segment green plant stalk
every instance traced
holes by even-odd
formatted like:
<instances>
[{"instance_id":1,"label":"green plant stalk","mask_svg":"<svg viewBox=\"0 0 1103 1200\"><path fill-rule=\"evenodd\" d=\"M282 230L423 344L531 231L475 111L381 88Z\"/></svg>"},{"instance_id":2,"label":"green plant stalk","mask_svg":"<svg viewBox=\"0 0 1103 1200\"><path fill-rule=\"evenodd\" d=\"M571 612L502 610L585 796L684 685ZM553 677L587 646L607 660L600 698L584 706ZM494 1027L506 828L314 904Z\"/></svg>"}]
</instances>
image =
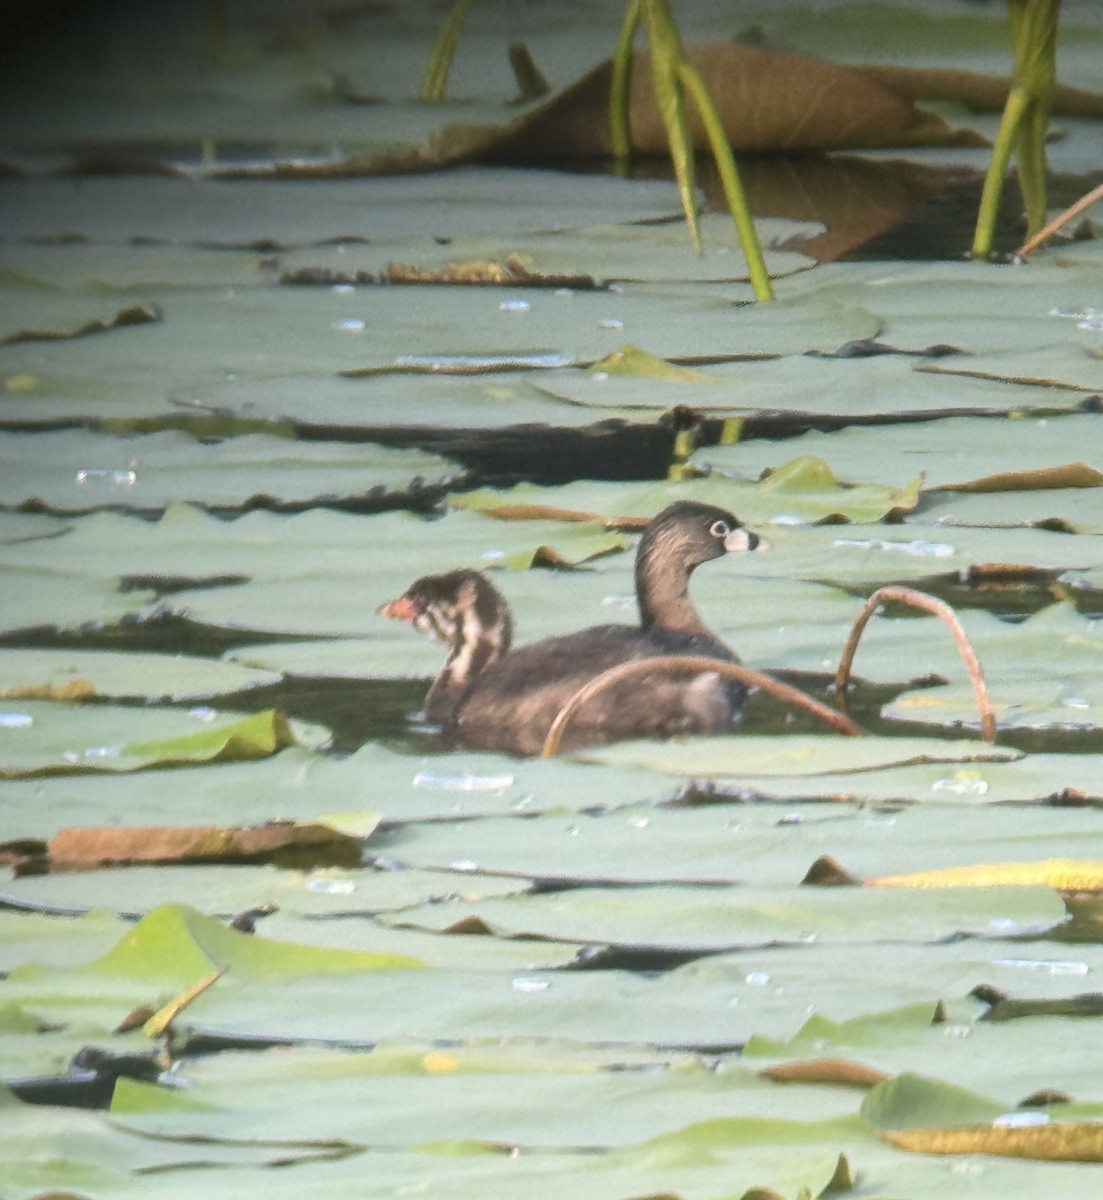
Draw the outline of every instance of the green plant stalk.
<instances>
[{"instance_id":1,"label":"green plant stalk","mask_svg":"<svg viewBox=\"0 0 1103 1200\"><path fill-rule=\"evenodd\" d=\"M463 23L470 5L470 0L458 0L441 28L429 57L420 93L421 99L426 102L439 102L443 99L448 76L454 57Z\"/></svg>"},{"instance_id":2,"label":"green plant stalk","mask_svg":"<svg viewBox=\"0 0 1103 1200\"><path fill-rule=\"evenodd\" d=\"M225 32L225 14L222 0L204 0L203 9L208 57L216 66L224 66L227 60Z\"/></svg>"},{"instance_id":3,"label":"green plant stalk","mask_svg":"<svg viewBox=\"0 0 1103 1200\"><path fill-rule=\"evenodd\" d=\"M983 185L972 250L973 256L980 259L987 258L991 250L999 203L1012 151L1018 140L1020 126L1028 105L1028 99L1023 89L1015 85L1008 96L990 161Z\"/></svg>"},{"instance_id":4,"label":"green plant stalk","mask_svg":"<svg viewBox=\"0 0 1103 1200\"><path fill-rule=\"evenodd\" d=\"M723 125L697 68L685 61L679 69L679 78L691 97L702 120L746 261L753 290L758 300L773 300L775 295L732 151Z\"/></svg>"},{"instance_id":5,"label":"green plant stalk","mask_svg":"<svg viewBox=\"0 0 1103 1200\"><path fill-rule=\"evenodd\" d=\"M687 61L668 0L629 0L614 56L609 109L611 149L621 171L625 171L631 155L629 96L635 34L642 19L650 46L654 94L665 126L683 210L694 247L700 254L702 246L696 198L695 156L685 112L685 92L700 114L748 266L751 282L757 299L773 299L774 293L726 133L699 71Z\"/></svg>"},{"instance_id":6,"label":"green plant stalk","mask_svg":"<svg viewBox=\"0 0 1103 1200\"><path fill-rule=\"evenodd\" d=\"M625 14L614 56L610 96L610 137L613 156L622 170L627 168L631 155L629 108L629 92L632 70L634 38L640 22L640 0L631 0Z\"/></svg>"},{"instance_id":7,"label":"green plant stalk","mask_svg":"<svg viewBox=\"0 0 1103 1200\"><path fill-rule=\"evenodd\" d=\"M983 187L973 244L974 257L986 258L991 252L998 206L1012 152L1016 153L1018 180L1028 218L1028 234L1032 235L1044 226L1046 213L1045 141L1050 103L1055 80L1056 37L1060 0L1009 0L1011 34L1014 56L1013 85L1008 97Z\"/></svg>"},{"instance_id":8,"label":"green plant stalk","mask_svg":"<svg viewBox=\"0 0 1103 1200\"><path fill-rule=\"evenodd\" d=\"M700 254L702 247L696 196L695 152L690 136L686 117L680 71L685 60L680 38L669 10L668 0L644 0L643 14L650 46L654 94L665 126L683 209L695 250Z\"/></svg>"},{"instance_id":9,"label":"green plant stalk","mask_svg":"<svg viewBox=\"0 0 1103 1200\"><path fill-rule=\"evenodd\" d=\"M1021 126L1017 151L1018 178L1028 220L1028 236L1033 236L1044 226L1046 219L1045 141L1050 105L1055 82L1056 37L1060 0L1012 0L1012 16L1016 24L1016 76L1028 82L1030 102Z\"/></svg>"}]
</instances>

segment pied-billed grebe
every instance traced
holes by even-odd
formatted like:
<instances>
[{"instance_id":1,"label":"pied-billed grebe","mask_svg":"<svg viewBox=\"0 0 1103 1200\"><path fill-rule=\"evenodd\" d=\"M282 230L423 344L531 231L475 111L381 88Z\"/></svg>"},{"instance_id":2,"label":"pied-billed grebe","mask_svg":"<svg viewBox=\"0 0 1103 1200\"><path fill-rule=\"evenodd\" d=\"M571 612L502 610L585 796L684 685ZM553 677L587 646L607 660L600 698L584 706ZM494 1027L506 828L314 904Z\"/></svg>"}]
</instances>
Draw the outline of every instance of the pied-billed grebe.
<instances>
[{"instance_id":1,"label":"pied-billed grebe","mask_svg":"<svg viewBox=\"0 0 1103 1200\"><path fill-rule=\"evenodd\" d=\"M637 551L635 573L640 625L603 625L509 649L512 631L508 604L488 579L477 571L462 570L419 578L401 597L379 608L382 615L403 620L449 645L449 656L426 699L426 714L450 743L472 748L538 755L556 714L577 690L601 673L624 662L661 655L698 655L738 663L736 655L708 629L688 594L689 577L698 565L723 554L754 549L759 541L729 511L684 500L665 508L647 527ZM658 672L615 684L585 705L573 721L564 742L566 748L636 737L722 732L738 717L746 690L711 673L685 679Z\"/></svg>"}]
</instances>

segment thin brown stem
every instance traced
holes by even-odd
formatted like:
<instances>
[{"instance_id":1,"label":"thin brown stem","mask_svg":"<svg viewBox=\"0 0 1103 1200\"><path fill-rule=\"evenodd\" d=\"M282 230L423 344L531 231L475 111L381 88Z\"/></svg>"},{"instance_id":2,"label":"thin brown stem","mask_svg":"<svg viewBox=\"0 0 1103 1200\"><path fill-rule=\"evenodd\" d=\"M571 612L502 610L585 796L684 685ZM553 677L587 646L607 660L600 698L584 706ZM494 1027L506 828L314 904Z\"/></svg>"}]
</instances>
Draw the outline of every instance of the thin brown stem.
<instances>
[{"instance_id":1,"label":"thin brown stem","mask_svg":"<svg viewBox=\"0 0 1103 1200\"><path fill-rule=\"evenodd\" d=\"M861 736L866 732L846 715L818 701L797 689L770 676L740 664L698 656L675 655L636 660L621 664L602 673L578 690L559 711L548 732L542 752L543 757L556 755L567 727L579 709L591 699L619 681L640 674L657 671L713 673L765 690L786 703L809 712L838 732L851 736Z\"/></svg>"},{"instance_id":2,"label":"thin brown stem","mask_svg":"<svg viewBox=\"0 0 1103 1200\"><path fill-rule=\"evenodd\" d=\"M925 593L906 587L896 585L880 588L869 597L854 623L843 650L835 680L839 709L845 711L851 667L862 632L873 613L885 600L904 603L937 616L947 625L967 670L976 698L981 720L982 739L988 742L995 742L997 733L996 720L981 666L970 642L953 609L944 602Z\"/></svg>"},{"instance_id":3,"label":"thin brown stem","mask_svg":"<svg viewBox=\"0 0 1103 1200\"><path fill-rule=\"evenodd\" d=\"M1100 184L1059 215L1016 250L1013 257L1024 258L1039 248L1057 232L1091 206L1103 199L1103 184Z\"/></svg>"}]
</instances>

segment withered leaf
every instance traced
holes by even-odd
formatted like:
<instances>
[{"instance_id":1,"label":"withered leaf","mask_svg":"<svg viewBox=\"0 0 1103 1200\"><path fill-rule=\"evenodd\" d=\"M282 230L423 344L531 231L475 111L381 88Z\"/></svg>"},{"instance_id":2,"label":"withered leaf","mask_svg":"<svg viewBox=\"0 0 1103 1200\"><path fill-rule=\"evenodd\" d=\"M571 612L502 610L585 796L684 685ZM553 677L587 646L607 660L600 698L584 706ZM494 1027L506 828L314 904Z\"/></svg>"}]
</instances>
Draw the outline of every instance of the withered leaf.
<instances>
[{"instance_id":1,"label":"withered leaf","mask_svg":"<svg viewBox=\"0 0 1103 1200\"><path fill-rule=\"evenodd\" d=\"M984 144L977 134L954 131L940 117L917 108L912 100L857 70L811 57L731 43L687 45L686 56L701 71L735 153L804 152L833 149L942 144ZM450 128L436 136L438 152L465 143L474 156L506 160L611 156L607 111L613 65L607 60L541 107L501 130ZM665 156L668 152L667 134L653 94L651 72L645 54L636 54L629 98L632 149L642 156ZM690 132L695 148L707 148L707 139L696 115L691 113Z\"/></svg>"},{"instance_id":2,"label":"withered leaf","mask_svg":"<svg viewBox=\"0 0 1103 1200\"><path fill-rule=\"evenodd\" d=\"M890 1078L890 1073L850 1060L830 1058L783 1063L761 1070L759 1074L776 1082L795 1083L831 1084L864 1088L872 1087Z\"/></svg>"},{"instance_id":3,"label":"withered leaf","mask_svg":"<svg viewBox=\"0 0 1103 1200\"><path fill-rule=\"evenodd\" d=\"M986 1125L944 1129L928 1128L882 1131L881 1136L891 1144L903 1149L930 1154L983 1154L1050 1161L1103 1162L1103 1123L1078 1122L1025 1127Z\"/></svg>"},{"instance_id":4,"label":"withered leaf","mask_svg":"<svg viewBox=\"0 0 1103 1200\"><path fill-rule=\"evenodd\" d=\"M322 825L275 821L264 825L223 829L216 826L175 827L98 827L62 829L49 841L48 850L51 871L91 870L103 867L142 863L249 862L270 862L300 868L325 865L354 866L360 862L359 841Z\"/></svg>"}]
</instances>

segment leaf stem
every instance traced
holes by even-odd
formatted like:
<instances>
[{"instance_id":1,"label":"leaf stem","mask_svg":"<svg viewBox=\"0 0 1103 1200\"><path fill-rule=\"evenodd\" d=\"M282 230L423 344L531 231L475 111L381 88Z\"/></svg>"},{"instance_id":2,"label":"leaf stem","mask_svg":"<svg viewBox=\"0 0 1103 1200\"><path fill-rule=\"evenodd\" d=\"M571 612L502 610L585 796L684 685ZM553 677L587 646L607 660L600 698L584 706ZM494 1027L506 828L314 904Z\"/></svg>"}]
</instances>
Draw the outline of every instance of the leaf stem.
<instances>
[{"instance_id":1,"label":"leaf stem","mask_svg":"<svg viewBox=\"0 0 1103 1200\"><path fill-rule=\"evenodd\" d=\"M430 54L422 84L420 95L423 101L431 103L439 102L443 99L446 85L461 31L471 0L457 0L441 28Z\"/></svg>"},{"instance_id":2,"label":"leaf stem","mask_svg":"<svg viewBox=\"0 0 1103 1200\"><path fill-rule=\"evenodd\" d=\"M948 627L967 670L976 698L981 720L982 739L994 744L997 732L996 722L982 668L971 644L953 609L946 603L932 596L908 587L893 585L878 589L868 598L852 627L841 656L835 679L836 698L840 711L845 711L851 666L864 628L876 609L885 601L897 601L938 616Z\"/></svg>"},{"instance_id":3,"label":"leaf stem","mask_svg":"<svg viewBox=\"0 0 1103 1200\"><path fill-rule=\"evenodd\" d=\"M578 710L590 700L617 682L641 674L659 671L681 673L714 673L764 690L786 703L809 712L836 731L849 736L862 736L866 732L843 713L823 704L796 688L761 672L736 663L699 656L675 655L636 660L620 664L600 674L577 691L560 710L548 731L542 752L543 757L556 756L566 730Z\"/></svg>"},{"instance_id":4,"label":"leaf stem","mask_svg":"<svg viewBox=\"0 0 1103 1200\"><path fill-rule=\"evenodd\" d=\"M752 286L757 300L773 300L775 295L731 147L722 123L698 69L692 63L682 62L679 71L679 77L692 98L703 123L744 255L747 261Z\"/></svg>"}]
</instances>

